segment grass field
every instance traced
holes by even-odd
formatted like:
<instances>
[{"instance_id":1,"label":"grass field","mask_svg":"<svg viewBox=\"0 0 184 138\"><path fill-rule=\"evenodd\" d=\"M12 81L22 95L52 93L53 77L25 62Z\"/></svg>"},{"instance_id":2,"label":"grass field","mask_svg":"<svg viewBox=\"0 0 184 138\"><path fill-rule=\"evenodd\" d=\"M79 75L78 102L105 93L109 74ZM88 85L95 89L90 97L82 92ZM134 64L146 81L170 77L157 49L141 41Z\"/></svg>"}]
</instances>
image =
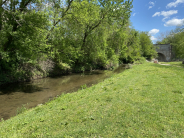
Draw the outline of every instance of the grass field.
<instances>
[{"instance_id":1,"label":"grass field","mask_svg":"<svg viewBox=\"0 0 184 138\"><path fill-rule=\"evenodd\" d=\"M172 66L180 67L184 67L184 64L182 64L182 61L176 61L174 62L160 62L158 63L164 64L168 64Z\"/></svg>"},{"instance_id":2,"label":"grass field","mask_svg":"<svg viewBox=\"0 0 184 138\"><path fill-rule=\"evenodd\" d=\"M67 137L68 138L86 137L95 138L113 138L118 137L122 138L126 137L137 138L146 137L151 138L151 137L180 138L184 137L184 69L172 66L167 66L151 63L147 63L139 65L134 65L132 69L129 69L122 73L115 75L92 87L68 94L64 94L54 100L42 105L24 112L8 120L0 122L0 137L15 138L38 137L47 138L45 137L60 138Z\"/></svg>"}]
</instances>

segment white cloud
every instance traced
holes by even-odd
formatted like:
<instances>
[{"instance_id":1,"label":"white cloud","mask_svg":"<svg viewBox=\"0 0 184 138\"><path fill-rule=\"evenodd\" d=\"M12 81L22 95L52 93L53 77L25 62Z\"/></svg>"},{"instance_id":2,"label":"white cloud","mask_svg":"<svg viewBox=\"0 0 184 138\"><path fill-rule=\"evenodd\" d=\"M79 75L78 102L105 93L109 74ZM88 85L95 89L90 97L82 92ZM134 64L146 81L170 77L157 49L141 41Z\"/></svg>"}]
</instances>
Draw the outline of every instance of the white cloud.
<instances>
[{"instance_id":1,"label":"white cloud","mask_svg":"<svg viewBox=\"0 0 184 138\"><path fill-rule=\"evenodd\" d=\"M154 41L155 41L157 40L158 39L153 36L151 36L151 40Z\"/></svg>"},{"instance_id":2,"label":"white cloud","mask_svg":"<svg viewBox=\"0 0 184 138\"><path fill-rule=\"evenodd\" d=\"M177 14L179 12L176 10L172 10L168 11L162 11L161 14L162 15L165 17L168 17L174 14Z\"/></svg>"},{"instance_id":3,"label":"white cloud","mask_svg":"<svg viewBox=\"0 0 184 138\"><path fill-rule=\"evenodd\" d=\"M180 26L184 25L184 18L182 19L173 19L168 21L163 25L167 27L168 26Z\"/></svg>"},{"instance_id":4,"label":"white cloud","mask_svg":"<svg viewBox=\"0 0 184 138\"><path fill-rule=\"evenodd\" d=\"M150 1L149 4L150 5L149 8L150 9L154 7L155 5L155 3Z\"/></svg>"},{"instance_id":5,"label":"white cloud","mask_svg":"<svg viewBox=\"0 0 184 138\"><path fill-rule=\"evenodd\" d=\"M172 2L166 5L168 6L165 7L169 8L173 7L177 7L178 5L179 4L184 3L184 0L177 0L174 2Z\"/></svg>"},{"instance_id":6,"label":"white cloud","mask_svg":"<svg viewBox=\"0 0 184 138\"><path fill-rule=\"evenodd\" d=\"M155 36L152 36L156 34L161 30L157 29L153 29L149 31L148 34L149 35L151 40L153 41L157 41L157 37L156 39Z\"/></svg>"},{"instance_id":7,"label":"white cloud","mask_svg":"<svg viewBox=\"0 0 184 138\"><path fill-rule=\"evenodd\" d=\"M156 12L152 17L159 16L162 14L160 12Z\"/></svg>"},{"instance_id":8,"label":"white cloud","mask_svg":"<svg viewBox=\"0 0 184 138\"><path fill-rule=\"evenodd\" d=\"M161 20L164 22L165 22L165 20L169 17L166 17Z\"/></svg>"},{"instance_id":9,"label":"white cloud","mask_svg":"<svg viewBox=\"0 0 184 138\"><path fill-rule=\"evenodd\" d=\"M155 5L153 1L152 3L150 0L149 4L154 6Z\"/></svg>"},{"instance_id":10,"label":"white cloud","mask_svg":"<svg viewBox=\"0 0 184 138\"><path fill-rule=\"evenodd\" d=\"M171 11L166 11L156 12L152 17L158 16L162 16L161 15L165 17L161 20L164 21L166 21L164 20L170 17L170 16L178 13L178 11L176 10L169 10Z\"/></svg>"},{"instance_id":11,"label":"white cloud","mask_svg":"<svg viewBox=\"0 0 184 138\"><path fill-rule=\"evenodd\" d=\"M135 16L137 14L135 13L132 15Z\"/></svg>"},{"instance_id":12,"label":"white cloud","mask_svg":"<svg viewBox=\"0 0 184 138\"><path fill-rule=\"evenodd\" d=\"M149 31L150 36L151 35L154 35L160 31L157 29L153 29Z\"/></svg>"},{"instance_id":13,"label":"white cloud","mask_svg":"<svg viewBox=\"0 0 184 138\"><path fill-rule=\"evenodd\" d=\"M168 11L157 12L151 17L160 16L161 15L165 17L168 17L174 14L177 14L179 12L176 10L172 10Z\"/></svg>"}]
</instances>

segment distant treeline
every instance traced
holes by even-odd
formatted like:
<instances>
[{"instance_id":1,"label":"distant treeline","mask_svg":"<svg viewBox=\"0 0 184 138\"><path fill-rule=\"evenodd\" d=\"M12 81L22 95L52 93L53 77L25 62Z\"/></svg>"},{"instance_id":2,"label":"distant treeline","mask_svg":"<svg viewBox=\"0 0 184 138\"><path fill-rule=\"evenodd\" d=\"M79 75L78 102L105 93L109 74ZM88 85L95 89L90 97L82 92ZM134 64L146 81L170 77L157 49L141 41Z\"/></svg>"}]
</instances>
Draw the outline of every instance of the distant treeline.
<instances>
[{"instance_id":1,"label":"distant treeline","mask_svg":"<svg viewBox=\"0 0 184 138\"><path fill-rule=\"evenodd\" d=\"M39 61L52 60L59 69L64 70L70 69L77 71L82 71L97 68L108 68L121 63L138 61L142 56L149 59L157 55L150 38L147 32L140 32L132 28L129 19L131 15L132 4L132 0L84 0L24 0L1 0L0 3L0 76L0 81L3 81L7 79L7 74L17 79L21 76L27 75L26 67L34 66L39 69ZM27 76L33 75L32 73Z\"/></svg>"}]
</instances>

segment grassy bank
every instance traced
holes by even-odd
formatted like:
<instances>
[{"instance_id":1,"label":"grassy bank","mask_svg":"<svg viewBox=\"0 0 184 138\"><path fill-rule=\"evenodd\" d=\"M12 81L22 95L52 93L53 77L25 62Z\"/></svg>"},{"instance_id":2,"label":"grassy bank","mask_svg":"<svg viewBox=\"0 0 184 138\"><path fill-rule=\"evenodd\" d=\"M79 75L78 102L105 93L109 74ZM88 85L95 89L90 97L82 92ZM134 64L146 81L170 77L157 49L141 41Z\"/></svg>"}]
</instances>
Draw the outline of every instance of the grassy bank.
<instances>
[{"instance_id":1,"label":"grassy bank","mask_svg":"<svg viewBox=\"0 0 184 138\"><path fill-rule=\"evenodd\" d=\"M30 137L68 137L66 138L73 137L127 137L184 137L184 84L184 69L171 66L166 66L150 63L132 66L133 68L109 78L98 84L86 89L80 90L74 93L64 94L54 100L49 102L44 105L31 109L8 120L0 122L0 137L17 137L21 138Z\"/></svg>"}]
</instances>

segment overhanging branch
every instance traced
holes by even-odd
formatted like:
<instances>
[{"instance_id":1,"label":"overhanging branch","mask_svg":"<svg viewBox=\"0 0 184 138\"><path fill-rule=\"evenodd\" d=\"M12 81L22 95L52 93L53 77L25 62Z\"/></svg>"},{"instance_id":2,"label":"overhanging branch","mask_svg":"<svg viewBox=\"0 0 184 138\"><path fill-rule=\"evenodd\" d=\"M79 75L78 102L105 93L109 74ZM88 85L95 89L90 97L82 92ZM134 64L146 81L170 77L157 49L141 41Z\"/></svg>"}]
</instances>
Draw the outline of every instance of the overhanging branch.
<instances>
[{"instance_id":1,"label":"overhanging branch","mask_svg":"<svg viewBox=\"0 0 184 138\"><path fill-rule=\"evenodd\" d=\"M61 20L60 18L59 20L55 22L55 23L48 34L46 38L47 40L48 38L49 37L51 32L53 31L55 27ZM70 0L68 5L67 8L63 14L61 18L63 18L66 14L70 8L71 4L73 1L74 0Z\"/></svg>"}]
</instances>

